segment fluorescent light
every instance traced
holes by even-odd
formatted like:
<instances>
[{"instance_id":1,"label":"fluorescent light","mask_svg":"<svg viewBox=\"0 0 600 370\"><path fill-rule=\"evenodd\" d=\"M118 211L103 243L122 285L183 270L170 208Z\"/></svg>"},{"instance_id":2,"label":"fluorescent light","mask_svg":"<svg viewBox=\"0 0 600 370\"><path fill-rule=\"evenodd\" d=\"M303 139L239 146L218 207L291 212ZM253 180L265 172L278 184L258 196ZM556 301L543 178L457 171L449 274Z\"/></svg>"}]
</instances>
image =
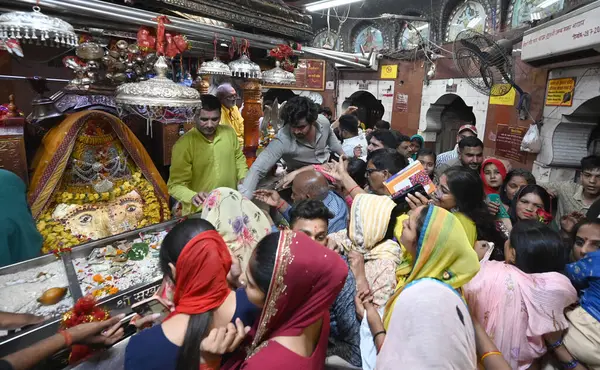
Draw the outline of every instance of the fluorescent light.
<instances>
[{"instance_id":1,"label":"fluorescent light","mask_svg":"<svg viewBox=\"0 0 600 370\"><path fill-rule=\"evenodd\" d=\"M316 11L330 8L357 2L361 1L363 0L326 0L324 1L320 1L313 3L307 4L306 6L306 10L310 12L314 12Z\"/></svg>"},{"instance_id":2,"label":"fluorescent light","mask_svg":"<svg viewBox=\"0 0 600 370\"><path fill-rule=\"evenodd\" d=\"M221 43L220 46L223 47L227 47L229 46L225 43Z\"/></svg>"},{"instance_id":3,"label":"fluorescent light","mask_svg":"<svg viewBox=\"0 0 600 370\"><path fill-rule=\"evenodd\" d=\"M547 0L541 3L542 4L537 5L537 8L541 8L543 9L548 7L558 2L560 0Z\"/></svg>"}]
</instances>

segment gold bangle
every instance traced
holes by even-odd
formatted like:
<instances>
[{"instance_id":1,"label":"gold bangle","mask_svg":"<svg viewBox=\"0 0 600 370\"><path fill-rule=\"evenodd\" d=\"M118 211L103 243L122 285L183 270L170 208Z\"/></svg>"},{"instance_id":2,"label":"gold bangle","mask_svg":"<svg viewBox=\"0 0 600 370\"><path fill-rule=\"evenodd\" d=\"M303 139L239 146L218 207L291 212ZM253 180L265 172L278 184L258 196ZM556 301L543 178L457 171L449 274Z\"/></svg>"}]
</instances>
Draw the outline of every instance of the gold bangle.
<instances>
[{"instance_id":1,"label":"gold bangle","mask_svg":"<svg viewBox=\"0 0 600 370\"><path fill-rule=\"evenodd\" d=\"M480 361L483 363L484 359L489 356L496 355L502 356L502 353L498 351L491 351L483 354Z\"/></svg>"}]
</instances>

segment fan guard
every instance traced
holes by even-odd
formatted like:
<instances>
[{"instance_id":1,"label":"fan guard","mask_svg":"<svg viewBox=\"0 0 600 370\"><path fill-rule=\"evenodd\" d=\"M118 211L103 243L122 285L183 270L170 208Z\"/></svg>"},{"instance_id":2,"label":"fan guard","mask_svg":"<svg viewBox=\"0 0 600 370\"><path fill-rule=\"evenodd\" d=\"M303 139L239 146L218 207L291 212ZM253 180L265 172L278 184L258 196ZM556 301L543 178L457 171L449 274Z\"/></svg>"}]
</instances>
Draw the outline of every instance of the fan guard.
<instances>
[{"instance_id":1,"label":"fan guard","mask_svg":"<svg viewBox=\"0 0 600 370\"><path fill-rule=\"evenodd\" d=\"M456 66L470 85L479 92L485 95L494 96L502 96L508 93L514 85L513 66L511 55L513 44L504 40L500 43L495 42L489 35L467 29L458 34L453 44L454 60Z\"/></svg>"}]
</instances>

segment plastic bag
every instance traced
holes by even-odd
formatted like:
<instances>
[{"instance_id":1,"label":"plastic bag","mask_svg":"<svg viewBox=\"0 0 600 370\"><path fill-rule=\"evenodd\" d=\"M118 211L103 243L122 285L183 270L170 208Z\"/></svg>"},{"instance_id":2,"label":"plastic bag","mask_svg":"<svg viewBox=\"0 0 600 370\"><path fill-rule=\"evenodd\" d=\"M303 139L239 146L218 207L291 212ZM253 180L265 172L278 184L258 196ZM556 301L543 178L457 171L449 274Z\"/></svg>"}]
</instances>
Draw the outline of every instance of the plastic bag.
<instances>
[{"instance_id":1,"label":"plastic bag","mask_svg":"<svg viewBox=\"0 0 600 370\"><path fill-rule=\"evenodd\" d=\"M530 127L523 138L520 148L521 151L532 153L540 153L542 145L542 140L540 134L539 128L538 128L537 124L531 124Z\"/></svg>"}]
</instances>

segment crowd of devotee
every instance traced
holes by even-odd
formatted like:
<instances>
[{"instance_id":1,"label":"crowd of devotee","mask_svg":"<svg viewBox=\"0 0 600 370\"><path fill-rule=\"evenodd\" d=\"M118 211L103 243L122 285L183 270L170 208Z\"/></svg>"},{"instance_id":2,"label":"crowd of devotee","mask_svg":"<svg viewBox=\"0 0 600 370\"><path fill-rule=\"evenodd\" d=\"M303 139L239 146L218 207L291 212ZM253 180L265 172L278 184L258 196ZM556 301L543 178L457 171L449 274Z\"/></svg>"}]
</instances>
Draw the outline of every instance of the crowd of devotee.
<instances>
[{"instance_id":1,"label":"crowd of devotee","mask_svg":"<svg viewBox=\"0 0 600 370\"><path fill-rule=\"evenodd\" d=\"M486 157L475 122L465 122L458 131L454 150L436 154L420 135L406 136L382 120L366 129L352 106L335 120L306 97L288 99L280 114L284 125L248 169L240 141L241 118L231 86L222 86L216 96L204 95L194 128L181 137L173 149L168 187L175 213L182 218L164 238L159 255L163 281L158 297L165 312L135 317L131 323L138 330L121 349L110 349L108 359L80 364L80 369L172 370L205 369L461 369L600 369L600 156L582 156L578 182L541 183L527 170L512 167L502 158ZM0 369L25 369L68 344L84 343L109 346L124 336L119 316L108 321L77 326L0 360ZM9 172L1 171L0 195L11 208L4 207L2 227L19 230L16 238L2 239L1 258L24 258L36 230L27 212L24 191ZM417 160L436 191L391 194L386 182ZM14 315L2 319L5 326L37 318Z\"/></svg>"}]
</instances>

